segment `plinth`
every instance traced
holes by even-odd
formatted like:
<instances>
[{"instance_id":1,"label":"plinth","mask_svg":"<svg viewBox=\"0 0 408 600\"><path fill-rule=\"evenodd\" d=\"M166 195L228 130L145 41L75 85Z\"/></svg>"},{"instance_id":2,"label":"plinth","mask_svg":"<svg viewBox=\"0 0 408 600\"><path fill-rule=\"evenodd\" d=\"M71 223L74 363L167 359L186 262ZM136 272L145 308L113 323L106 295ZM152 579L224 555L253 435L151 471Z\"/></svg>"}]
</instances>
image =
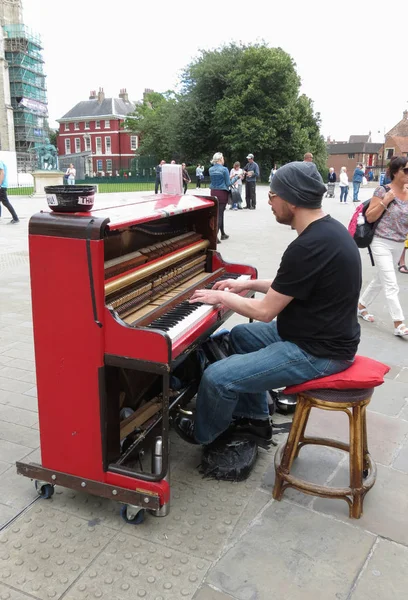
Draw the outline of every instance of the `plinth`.
<instances>
[{"instance_id":1,"label":"plinth","mask_svg":"<svg viewBox=\"0 0 408 600\"><path fill-rule=\"evenodd\" d=\"M46 186L59 185L63 185L63 179L64 173L60 171L53 170L47 171L43 171L39 170L32 173L34 180L34 197L45 197L46 195L44 188Z\"/></svg>"}]
</instances>

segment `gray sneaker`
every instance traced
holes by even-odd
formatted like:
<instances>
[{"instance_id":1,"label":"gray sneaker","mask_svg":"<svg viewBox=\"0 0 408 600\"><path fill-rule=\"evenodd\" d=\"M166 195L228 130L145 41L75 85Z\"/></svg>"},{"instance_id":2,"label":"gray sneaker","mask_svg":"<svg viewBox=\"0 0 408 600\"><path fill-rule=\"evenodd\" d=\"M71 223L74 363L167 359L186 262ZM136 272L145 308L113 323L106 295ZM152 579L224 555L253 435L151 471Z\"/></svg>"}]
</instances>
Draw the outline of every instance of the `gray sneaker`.
<instances>
[{"instance_id":1,"label":"gray sneaker","mask_svg":"<svg viewBox=\"0 0 408 600\"><path fill-rule=\"evenodd\" d=\"M15 224L20 222L19 219L13 219L8 223L11 224Z\"/></svg>"}]
</instances>

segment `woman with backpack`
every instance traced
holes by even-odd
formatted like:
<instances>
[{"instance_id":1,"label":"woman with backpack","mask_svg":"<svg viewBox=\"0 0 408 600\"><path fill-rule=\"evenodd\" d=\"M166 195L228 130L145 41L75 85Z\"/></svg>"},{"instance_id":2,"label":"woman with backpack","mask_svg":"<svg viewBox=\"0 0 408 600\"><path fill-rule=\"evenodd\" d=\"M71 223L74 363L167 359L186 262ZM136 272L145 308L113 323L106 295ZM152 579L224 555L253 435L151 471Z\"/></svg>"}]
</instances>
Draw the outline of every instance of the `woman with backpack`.
<instances>
[{"instance_id":1,"label":"woman with backpack","mask_svg":"<svg viewBox=\"0 0 408 600\"><path fill-rule=\"evenodd\" d=\"M393 156L389 164L388 169L391 181L387 189L382 186L377 187L364 216L370 224L379 220L371 245L371 249L378 272L359 299L358 316L369 322L374 322L374 317L367 309L377 296L380 290L384 290L388 309L394 324L394 335L402 337L408 336L408 328L404 322L404 315L398 298L399 290L395 267L401 255L408 230L408 161L408 157L402 156Z\"/></svg>"}]
</instances>

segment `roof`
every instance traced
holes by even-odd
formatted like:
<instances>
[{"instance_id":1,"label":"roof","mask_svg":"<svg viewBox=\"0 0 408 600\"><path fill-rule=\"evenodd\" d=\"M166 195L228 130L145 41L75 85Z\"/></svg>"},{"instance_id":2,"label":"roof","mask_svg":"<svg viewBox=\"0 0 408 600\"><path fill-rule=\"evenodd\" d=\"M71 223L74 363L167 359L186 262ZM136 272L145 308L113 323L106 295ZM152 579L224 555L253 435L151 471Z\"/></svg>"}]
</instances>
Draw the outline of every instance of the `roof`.
<instances>
[{"instance_id":1,"label":"roof","mask_svg":"<svg viewBox=\"0 0 408 600\"><path fill-rule=\"evenodd\" d=\"M82 101L77 104L57 121L60 122L67 120L90 118L111 116L124 117L135 110L136 104L130 101L127 102L120 98L106 98L99 103L97 99Z\"/></svg>"},{"instance_id":2,"label":"roof","mask_svg":"<svg viewBox=\"0 0 408 600\"><path fill-rule=\"evenodd\" d=\"M373 154L379 153L380 148L382 147L382 143L358 143L345 143L327 144L327 151L329 155L352 154L368 153Z\"/></svg>"},{"instance_id":3,"label":"roof","mask_svg":"<svg viewBox=\"0 0 408 600\"><path fill-rule=\"evenodd\" d=\"M404 115L404 118L388 132L386 134L386 138L390 136L392 137L396 136L401 137L408 137L408 118L407 119Z\"/></svg>"},{"instance_id":4,"label":"roof","mask_svg":"<svg viewBox=\"0 0 408 600\"><path fill-rule=\"evenodd\" d=\"M390 148L388 147L398 146L400 152L404 153L408 153L408 137L402 136L394 136L390 137L387 137L385 145L385 147Z\"/></svg>"},{"instance_id":5,"label":"roof","mask_svg":"<svg viewBox=\"0 0 408 600\"><path fill-rule=\"evenodd\" d=\"M351 135L349 138L349 143L365 143L369 142L370 136L371 135Z\"/></svg>"}]
</instances>

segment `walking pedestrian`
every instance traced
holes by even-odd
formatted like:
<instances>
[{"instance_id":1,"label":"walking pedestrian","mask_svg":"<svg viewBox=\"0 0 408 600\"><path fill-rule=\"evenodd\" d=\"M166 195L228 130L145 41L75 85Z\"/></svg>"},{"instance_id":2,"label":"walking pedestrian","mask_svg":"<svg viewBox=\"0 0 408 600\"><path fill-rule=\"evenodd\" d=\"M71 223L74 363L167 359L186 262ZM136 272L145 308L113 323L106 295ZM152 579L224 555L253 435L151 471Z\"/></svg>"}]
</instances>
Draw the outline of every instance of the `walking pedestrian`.
<instances>
[{"instance_id":1,"label":"walking pedestrian","mask_svg":"<svg viewBox=\"0 0 408 600\"><path fill-rule=\"evenodd\" d=\"M19 219L16 212L10 202L7 193L8 183L7 166L4 162L0 160L0 205L3 204L7 208L10 213L12 217L10 224L15 224L19 222Z\"/></svg>"},{"instance_id":2,"label":"walking pedestrian","mask_svg":"<svg viewBox=\"0 0 408 600\"><path fill-rule=\"evenodd\" d=\"M76 173L76 169L75 169L73 164L71 163L67 169L65 175L67 178L67 184L70 185L75 185Z\"/></svg>"},{"instance_id":3,"label":"walking pedestrian","mask_svg":"<svg viewBox=\"0 0 408 600\"><path fill-rule=\"evenodd\" d=\"M359 190L363 180L364 175L364 171L362 163L358 163L353 175L353 202L359 202L358 198Z\"/></svg>"},{"instance_id":4,"label":"walking pedestrian","mask_svg":"<svg viewBox=\"0 0 408 600\"><path fill-rule=\"evenodd\" d=\"M340 176L340 184L339 182L340 190L340 203L344 201L344 203L346 203L349 189L349 184L347 172L347 169L345 166L341 167Z\"/></svg>"},{"instance_id":5,"label":"walking pedestrian","mask_svg":"<svg viewBox=\"0 0 408 600\"><path fill-rule=\"evenodd\" d=\"M248 163L244 168L245 176L246 205L245 209L256 210L256 179L260 176L260 172L258 164L254 160L254 156L251 152L247 157Z\"/></svg>"},{"instance_id":6,"label":"walking pedestrian","mask_svg":"<svg viewBox=\"0 0 408 600\"><path fill-rule=\"evenodd\" d=\"M229 238L224 229L224 215L229 197L229 189L236 180L231 181L228 170L224 165L224 158L222 152L216 152L213 156L211 162L213 166L209 168L210 182L210 188L213 195L217 197L218 201L218 228L221 234L221 240L217 238L217 243L221 243L221 241Z\"/></svg>"},{"instance_id":7,"label":"walking pedestrian","mask_svg":"<svg viewBox=\"0 0 408 600\"><path fill-rule=\"evenodd\" d=\"M388 310L394 323L394 335L402 337L408 336L408 328L405 324L403 311L398 297L399 291L395 267L400 259L408 230L408 162L408 157L395 155L391 160L388 168L391 181L388 187L380 186L376 188L365 215L368 222L372 223L380 219L375 231L371 249L377 269L376 275L360 297L358 308L358 316L369 322L374 322L374 316L367 310L382 288L384 291Z\"/></svg>"},{"instance_id":8,"label":"walking pedestrian","mask_svg":"<svg viewBox=\"0 0 408 600\"><path fill-rule=\"evenodd\" d=\"M186 168L186 164L184 163L182 163L182 173L183 185L184 195L186 192L188 187L188 183L192 182L188 172Z\"/></svg>"}]
</instances>

